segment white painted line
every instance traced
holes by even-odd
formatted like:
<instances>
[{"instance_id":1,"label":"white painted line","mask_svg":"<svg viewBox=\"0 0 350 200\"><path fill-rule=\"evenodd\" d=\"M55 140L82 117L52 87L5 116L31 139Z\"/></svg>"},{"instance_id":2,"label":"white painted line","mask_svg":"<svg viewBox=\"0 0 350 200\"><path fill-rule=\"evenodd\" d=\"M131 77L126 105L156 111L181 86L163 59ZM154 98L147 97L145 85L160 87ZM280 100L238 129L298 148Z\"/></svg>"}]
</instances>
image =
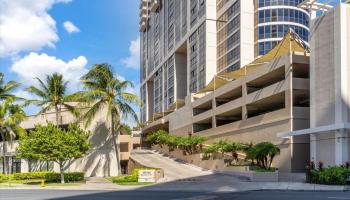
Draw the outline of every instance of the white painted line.
<instances>
[{"instance_id":1,"label":"white painted line","mask_svg":"<svg viewBox=\"0 0 350 200\"><path fill-rule=\"evenodd\" d=\"M198 196L196 197L185 198L177 199L172 199L175 200L210 200L215 199L218 197L216 196Z\"/></svg>"}]
</instances>

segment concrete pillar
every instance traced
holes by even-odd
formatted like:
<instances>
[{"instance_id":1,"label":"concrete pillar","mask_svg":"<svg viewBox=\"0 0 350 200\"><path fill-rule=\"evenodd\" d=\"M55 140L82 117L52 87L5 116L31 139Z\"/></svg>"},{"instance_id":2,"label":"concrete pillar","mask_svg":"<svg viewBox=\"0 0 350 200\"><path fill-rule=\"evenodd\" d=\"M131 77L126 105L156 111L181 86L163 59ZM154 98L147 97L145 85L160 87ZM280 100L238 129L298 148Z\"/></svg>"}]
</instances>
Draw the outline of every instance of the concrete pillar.
<instances>
[{"instance_id":1,"label":"concrete pillar","mask_svg":"<svg viewBox=\"0 0 350 200\"><path fill-rule=\"evenodd\" d=\"M315 163L317 162L316 157L317 159L317 148L316 150L317 144L316 145L317 141L317 138L315 134L311 134L310 137L310 161L313 161Z\"/></svg>"},{"instance_id":2,"label":"concrete pillar","mask_svg":"<svg viewBox=\"0 0 350 200\"><path fill-rule=\"evenodd\" d=\"M248 113L246 104L244 104L246 101L248 93L247 95L247 87L246 82L245 80L243 85L242 83L242 97L243 101L241 102L245 102L242 104L242 120L244 120L248 118Z\"/></svg>"},{"instance_id":3,"label":"concrete pillar","mask_svg":"<svg viewBox=\"0 0 350 200\"><path fill-rule=\"evenodd\" d=\"M216 128L217 127L216 122L216 117L214 115L212 118L212 128Z\"/></svg>"},{"instance_id":4,"label":"concrete pillar","mask_svg":"<svg viewBox=\"0 0 350 200\"><path fill-rule=\"evenodd\" d=\"M335 164L337 165L341 165L348 161L348 146L347 137L347 133L345 129L340 129L342 130L337 130L335 133Z\"/></svg>"}]
</instances>

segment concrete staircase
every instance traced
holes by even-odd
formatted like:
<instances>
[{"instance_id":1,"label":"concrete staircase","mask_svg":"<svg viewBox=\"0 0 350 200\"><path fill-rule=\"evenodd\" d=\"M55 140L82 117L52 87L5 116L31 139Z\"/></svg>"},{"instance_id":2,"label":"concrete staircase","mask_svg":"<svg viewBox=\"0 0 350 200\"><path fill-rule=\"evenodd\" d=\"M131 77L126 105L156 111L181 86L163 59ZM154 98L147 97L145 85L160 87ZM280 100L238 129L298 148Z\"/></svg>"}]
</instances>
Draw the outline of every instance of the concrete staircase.
<instances>
[{"instance_id":1,"label":"concrete staircase","mask_svg":"<svg viewBox=\"0 0 350 200\"><path fill-rule=\"evenodd\" d=\"M210 171L204 171L198 167L194 166L181 162L180 162L168 157L166 157L154 151L150 150L134 150L131 154L131 159L139 163L144 166L152 168L160 168L164 170L164 179L160 181L163 181L186 180L196 179L194 178L196 177L204 176L212 174Z\"/></svg>"}]
</instances>

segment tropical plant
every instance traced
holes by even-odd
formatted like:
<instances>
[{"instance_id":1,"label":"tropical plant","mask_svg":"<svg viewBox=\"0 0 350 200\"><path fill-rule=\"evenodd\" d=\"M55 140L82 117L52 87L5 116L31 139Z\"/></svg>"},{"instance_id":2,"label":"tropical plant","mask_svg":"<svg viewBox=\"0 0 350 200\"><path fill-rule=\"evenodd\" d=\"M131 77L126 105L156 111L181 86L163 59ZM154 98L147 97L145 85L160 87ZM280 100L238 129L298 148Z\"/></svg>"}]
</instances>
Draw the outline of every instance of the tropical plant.
<instances>
[{"instance_id":1,"label":"tropical plant","mask_svg":"<svg viewBox=\"0 0 350 200\"><path fill-rule=\"evenodd\" d=\"M273 144L269 142L261 142L263 143L259 143L251 147L246 151L247 157L253 161L253 163L255 159L257 165L261 168L266 169L271 169L272 163L275 157L275 156L280 154L280 149L276 146Z\"/></svg>"},{"instance_id":2,"label":"tropical plant","mask_svg":"<svg viewBox=\"0 0 350 200\"><path fill-rule=\"evenodd\" d=\"M14 97L6 97L8 98L3 101L1 101L0 106L0 134L3 142L2 149L3 160L5 164L6 162L6 158L5 154L6 152L6 148L5 141L11 141L18 136L20 137L24 135L25 134L25 130L24 129L20 127L19 123L25 119L25 117L26 117L21 105L18 105L14 103L15 99ZM8 173L7 167L4 163L3 169L5 174Z\"/></svg>"},{"instance_id":3,"label":"tropical plant","mask_svg":"<svg viewBox=\"0 0 350 200\"><path fill-rule=\"evenodd\" d=\"M232 165L233 160L234 161L238 162L239 160L239 151L242 151L244 147L244 145L240 143L234 142L229 142L231 143L227 143L222 147L222 151L226 153L230 153L232 158L229 162L229 165Z\"/></svg>"},{"instance_id":4,"label":"tropical plant","mask_svg":"<svg viewBox=\"0 0 350 200\"><path fill-rule=\"evenodd\" d=\"M350 175L350 168L345 165L341 165L343 166L332 166L325 168L321 169L323 170L316 169L312 166L307 166L306 175L306 181L309 183L323 184L332 185L344 185L349 184L348 179Z\"/></svg>"},{"instance_id":5,"label":"tropical plant","mask_svg":"<svg viewBox=\"0 0 350 200\"><path fill-rule=\"evenodd\" d=\"M45 82L39 78L35 78L39 83L39 87L31 86L25 89L30 93L40 98L35 100L27 100L27 104L33 104L42 108L40 113L45 113L50 110L54 109L56 117L56 124L58 127L61 123L61 112L63 108L67 110L76 116L78 113L76 107L72 103L77 101L79 93L72 94L68 95L67 92L67 86L68 82L64 80L63 75L56 73L51 74L53 75L47 75L45 81Z\"/></svg>"},{"instance_id":6,"label":"tropical plant","mask_svg":"<svg viewBox=\"0 0 350 200\"><path fill-rule=\"evenodd\" d=\"M177 143L178 148L184 151L184 154L191 155L198 152L200 150L201 146L206 140L206 138L205 137L197 136L189 136L187 137L178 137L178 139L176 140L178 144Z\"/></svg>"},{"instance_id":7,"label":"tropical plant","mask_svg":"<svg viewBox=\"0 0 350 200\"><path fill-rule=\"evenodd\" d=\"M132 134L132 130L130 126L126 124L120 124L119 127L120 125L119 129L117 126L116 130L120 130L122 132L128 134L126 135L131 135Z\"/></svg>"},{"instance_id":8,"label":"tropical plant","mask_svg":"<svg viewBox=\"0 0 350 200\"><path fill-rule=\"evenodd\" d=\"M200 151L203 143L206 141L206 137L196 136L185 136L187 137L181 136L171 135L167 132L163 130L158 130L158 131L151 134L147 136L147 142L152 145L159 145L162 149L163 145L165 145L169 147L169 151L173 151L176 148L181 150L185 153L183 154L191 155Z\"/></svg>"},{"instance_id":9,"label":"tropical plant","mask_svg":"<svg viewBox=\"0 0 350 200\"><path fill-rule=\"evenodd\" d=\"M169 136L169 133L163 130L159 130L153 133L148 135L147 138L147 142L151 145L160 145L162 148L162 145L166 144L167 141ZM177 146L176 144L173 145Z\"/></svg>"},{"instance_id":10,"label":"tropical plant","mask_svg":"<svg viewBox=\"0 0 350 200\"><path fill-rule=\"evenodd\" d=\"M210 145L204 148L203 151L204 156L202 157L205 159L213 158L215 153L217 153L219 151L218 146L213 144L214 145Z\"/></svg>"},{"instance_id":11,"label":"tropical plant","mask_svg":"<svg viewBox=\"0 0 350 200\"><path fill-rule=\"evenodd\" d=\"M229 142L224 140L220 140L220 141L214 143L206 147L204 151L205 157L206 159L209 155L209 157L213 157L215 153L221 153L221 155L224 159L225 157L225 164L227 160L228 165L232 165L233 160L234 161L238 162L239 160L238 156L240 151L243 151L246 146L244 144L236 142ZM231 155L230 156L230 158L227 158L227 154Z\"/></svg>"},{"instance_id":12,"label":"tropical plant","mask_svg":"<svg viewBox=\"0 0 350 200\"><path fill-rule=\"evenodd\" d=\"M85 102L86 106L90 108L81 115L81 119L85 122L85 126L90 125L93 119L97 114L97 113L103 109L107 109L106 116L110 121L111 125L110 132L112 136L117 160L119 175L120 173L119 148L116 141L120 133L121 123L122 119L130 118L138 122L138 117L132 106L140 106L140 101L137 96L126 91L128 87L133 87L132 82L119 80L112 70L112 67L108 64L98 64L93 66L91 70L81 78L83 84L86 90L82 92L81 100Z\"/></svg>"},{"instance_id":13,"label":"tropical plant","mask_svg":"<svg viewBox=\"0 0 350 200\"><path fill-rule=\"evenodd\" d=\"M71 159L75 159L83 157L89 149L91 145L88 139L90 133L81 129L77 124L70 124L66 130L63 129L49 122L46 126L37 125L33 131L30 131L28 135L23 137L19 142L18 151L17 157L32 160L51 161L55 162L59 165L61 177L61 183L65 183L64 170L64 164Z\"/></svg>"},{"instance_id":14,"label":"tropical plant","mask_svg":"<svg viewBox=\"0 0 350 200\"><path fill-rule=\"evenodd\" d=\"M4 100L8 98L18 98L14 95L10 93L13 92L14 89L18 88L21 84L17 82L13 81L10 81L6 83L4 80L4 74L2 73L0 73L0 101Z\"/></svg>"}]
</instances>

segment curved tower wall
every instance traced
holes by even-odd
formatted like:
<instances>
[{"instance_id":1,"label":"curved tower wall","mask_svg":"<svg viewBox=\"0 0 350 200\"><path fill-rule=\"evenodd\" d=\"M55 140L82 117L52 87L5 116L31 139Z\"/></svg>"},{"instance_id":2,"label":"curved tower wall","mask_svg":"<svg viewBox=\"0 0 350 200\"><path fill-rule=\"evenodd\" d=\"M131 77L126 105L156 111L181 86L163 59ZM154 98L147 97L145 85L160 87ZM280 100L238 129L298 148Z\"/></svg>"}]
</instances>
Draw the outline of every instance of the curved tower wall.
<instances>
[{"instance_id":1,"label":"curved tower wall","mask_svg":"<svg viewBox=\"0 0 350 200\"><path fill-rule=\"evenodd\" d=\"M308 44L309 28L309 22L310 16L307 10L297 8L297 5L303 1L301 0L255 0L255 56L264 55L270 50L282 39L286 32L291 28Z\"/></svg>"}]
</instances>

